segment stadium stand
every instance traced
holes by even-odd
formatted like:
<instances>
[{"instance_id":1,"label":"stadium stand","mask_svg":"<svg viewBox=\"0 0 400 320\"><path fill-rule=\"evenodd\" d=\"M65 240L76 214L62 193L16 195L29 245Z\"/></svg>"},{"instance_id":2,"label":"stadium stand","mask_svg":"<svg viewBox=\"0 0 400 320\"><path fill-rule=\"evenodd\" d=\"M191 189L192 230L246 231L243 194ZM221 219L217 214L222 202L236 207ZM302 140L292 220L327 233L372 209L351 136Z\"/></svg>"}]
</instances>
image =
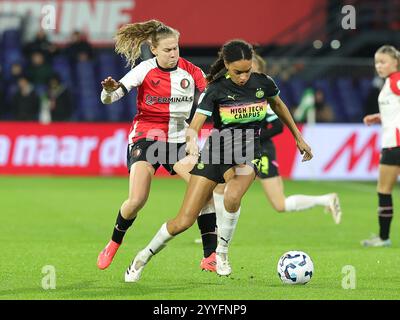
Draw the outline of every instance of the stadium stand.
<instances>
[{"instance_id":1,"label":"stadium stand","mask_svg":"<svg viewBox=\"0 0 400 320\"><path fill-rule=\"evenodd\" d=\"M317 34L312 32L298 44L280 47L272 43L258 48L259 53L268 61L268 66L281 91L281 95L292 111L298 105L304 91L309 87L322 90L327 102L335 114L335 122L360 122L365 111L364 104L372 87L372 82L374 77L373 64L370 53L399 30L398 20L389 6L372 1L359 1L355 0L348 3L357 5L359 22L367 29L361 28L353 31L357 36L357 42L348 37L348 33L336 27L342 1L329 1L329 7L321 6L318 10L327 12L325 29L327 38L341 40L341 50L334 50L325 43L319 50L311 45ZM119 80L128 70L123 59L115 54L112 48L95 48L93 57L87 61L71 60L68 51L60 48L51 60L51 66L54 72L60 75L62 81L73 94L75 105L71 121L99 121L124 122L130 119L136 112L135 96L136 92L131 93L129 99L124 99L108 107L102 106L99 97L101 80L110 75ZM29 67L30 59L24 53L23 28L3 30L0 36L0 64L2 72L2 90L5 103L10 103L9 98L15 89L15 85L11 70L13 64L20 63L24 68ZM208 57L192 55L186 58L203 67L206 73L210 64L214 59L216 52L209 51ZM296 31L309 17L304 17L275 37L283 38L288 34ZM276 62L286 66L274 71L273 67ZM44 89L36 87L37 93L42 96ZM9 119L9 115L2 115L3 119ZM370 37L362 37L367 33ZM387 18L382 20L382 15ZM392 0L396 4L398 0ZM205 52L204 47L201 52Z\"/></svg>"}]
</instances>

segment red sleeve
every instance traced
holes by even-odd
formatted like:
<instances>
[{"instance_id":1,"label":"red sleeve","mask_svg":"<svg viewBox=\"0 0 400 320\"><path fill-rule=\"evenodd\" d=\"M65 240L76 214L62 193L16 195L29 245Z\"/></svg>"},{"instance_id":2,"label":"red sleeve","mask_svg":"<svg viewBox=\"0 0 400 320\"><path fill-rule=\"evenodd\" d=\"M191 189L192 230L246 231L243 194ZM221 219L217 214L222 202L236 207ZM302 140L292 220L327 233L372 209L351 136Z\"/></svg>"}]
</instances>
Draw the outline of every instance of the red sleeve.
<instances>
[{"instance_id":1,"label":"red sleeve","mask_svg":"<svg viewBox=\"0 0 400 320\"><path fill-rule=\"evenodd\" d=\"M207 85L207 82L204 74L200 68L196 67L195 67L193 75L192 75L194 79L196 89L202 92L204 91Z\"/></svg>"},{"instance_id":2,"label":"red sleeve","mask_svg":"<svg viewBox=\"0 0 400 320\"><path fill-rule=\"evenodd\" d=\"M393 93L397 95L400 95L400 72L396 72L389 76L390 82L390 87Z\"/></svg>"},{"instance_id":3,"label":"red sleeve","mask_svg":"<svg viewBox=\"0 0 400 320\"><path fill-rule=\"evenodd\" d=\"M206 89L207 84L204 73L203 72L200 68L188 61L182 58L180 58L179 62L179 66L184 69L189 73L190 73L193 78L195 83L195 87L198 91L202 92Z\"/></svg>"}]
</instances>

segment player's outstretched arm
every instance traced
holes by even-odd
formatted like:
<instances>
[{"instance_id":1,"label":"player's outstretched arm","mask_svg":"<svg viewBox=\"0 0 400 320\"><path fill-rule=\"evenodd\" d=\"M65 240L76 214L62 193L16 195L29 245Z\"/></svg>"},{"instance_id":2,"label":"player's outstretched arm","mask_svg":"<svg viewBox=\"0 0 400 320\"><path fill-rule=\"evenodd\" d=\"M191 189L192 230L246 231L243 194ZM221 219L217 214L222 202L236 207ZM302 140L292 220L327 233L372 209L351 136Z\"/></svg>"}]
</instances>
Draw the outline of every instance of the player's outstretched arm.
<instances>
[{"instance_id":1,"label":"player's outstretched arm","mask_svg":"<svg viewBox=\"0 0 400 320\"><path fill-rule=\"evenodd\" d=\"M380 124L381 122L381 118L380 113L375 113L377 114L373 114L365 116L363 119L364 124L368 126L375 124Z\"/></svg>"},{"instance_id":2,"label":"player's outstretched arm","mask_svg":"<svg viewBox=\"0 0 400 320\"><path fill-rule=\"evenodd\" d=\"M101 82L102 86L105 91L110 92L117 90L119 87L119 86L118 82L111 77L109 76Z\"/></svg>"},{"instance_id":3,"label":"player's outstretched arm","mask_svg":"<svg viewBox=\"0 0 400 320\"><path fill-rule=\"evenodd\" d=\"M267 98L268 102L275 113L290 130L296 142L298 148L303 157L302 161L307 161L311 160L313 156L311 150L310 146L305 142L301 134L296 125L294 120L285 104L278 96L273 97Z\"/></svg>"},{"instance_id":4,"label":"player's outstretched arm","mask_svg":"<svg viewBox=\"0 0 400 320\"><path fill-rule=\"evenodd\" d=\"M124 91L122 87L121 89L121 84L115 80L111 77L108 77L102 81L101 84L103 88L102 92L101 93L101 100L103 104L110 104L118 100L123 97L125 92Z\"/></svg>"}]
</instances>

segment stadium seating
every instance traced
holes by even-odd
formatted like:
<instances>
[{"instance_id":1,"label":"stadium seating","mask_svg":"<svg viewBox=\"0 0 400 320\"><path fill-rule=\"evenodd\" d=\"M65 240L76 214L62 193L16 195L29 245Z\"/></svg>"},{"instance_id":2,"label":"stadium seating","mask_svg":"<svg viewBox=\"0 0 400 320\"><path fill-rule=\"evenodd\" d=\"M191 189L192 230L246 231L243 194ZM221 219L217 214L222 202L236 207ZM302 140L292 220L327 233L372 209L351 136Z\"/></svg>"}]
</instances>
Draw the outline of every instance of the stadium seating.
<instances>
[{"instance_id":1,"label":"stadium seating","mask_svg":"<svg viewBox=\"0 0 400 320\"><path fill-rule=\"evenodd\" d=\"M3 48L14 49L21 49L21 34L19 30L13 29L9 29L11 30L6 30L3 32L2 39L2 45L5 47Z\"/></svg>"},{"instance_id":2,"label":"stadium seating","mask_svg":"<svg viewBox=\"0 0 400 320\"><path fill-rule=\"evenodd\" d=\"M291 92L291 94L294 100L294 104L297 105L300 101L305 89L307 88L307 85L305 81L298 77L292 77L288 82L288 86Z\"/></svg>"},{"instance_id":3,"label":"stadium seating","mask_svg":"<svg viewBox=\"0 0 400 320\"><path fill-rule=\"evenodd\" d=\"M99 93L100 92L99 85L96 81L95 70L95 66L93 61L84 61L78 62L75 66L75 74L78 91L74 93L77 98L78 96L78 103L77 107L79 116L81 121L102 121L106 120L103 114L103 109L100 102Z\"/></svg>"},{"instance_id":4,"label":"stadium seating","mask_svg":"<svg viewBox=\"0 0 400 320\"><path fill-rule=\"evenodd\" d=\"M357 86L354 86L353 79L349 78L338 78L336 81L337 89L337 93L342 100L343 111L347 116L348 122L361 122L363 113L362 110L362 98Z\"/></svg>"},{"instance_id":5,"label":"stadium seating","mask_svg":"<svg viewBox=\"0 0 400 320\"><path fill-rule=\"evenodd\" d=\"M274 79L280 91L280 96L285 103L288 107L289 109L293 109L296 106L297 102L293 97L292 94L292 92L287 82L283 81L282 81L278 78L279 79Z\"/></svg>"},{"instance_id":6,"label":"stadium seating","mask_svg":"<svg viewBox=\"0 0 400 320\"><path fill-rule=\"evenodd\" d=\"M16 62L24 62L24 59L21 48L21 36L19 30L7 30L3 32L2 36L0 36L1 40L0 51L0 63L3 67L3 75L4 79L9 80L11 75L11 65Z\"/></svg>"},{"instance_id":7,"label":"stadium seating","mask_svg":"<svg viewBox=\"0 0 400 320\"><path fill-rule=\"evenodd\" d=\"M115 79L119 80L121 76L121 72L120 67L117 62L115 54L109 53L100 53L98 56L98 65L99 67L97 81L100 87L100 83L105 77L110 76ZM126 98L116 102L111 105L104 107L105 115L107 120L112 122L125 121L124 116L125 110L127 107L127 102Z\"/></svg>"},{"instance_id":8,"label":"stadium seating","mask_svg":"<svg viewBox=\"0 0 400 320\"><path fill-rule=\"evenodd\" d=\"M53 70L60 75L61 79L66 86L71 89L73 88L73 78L71 66L69 60L64 56L60 55L53 58L52 65Z\"/></svg>"},{"instance_id":9,"label":"stadium seating","mask_svg":"<svg viewBox=\"0 0 400 320\"><path fill-rule=\"evenodd\" d=\"M109 106L102 105L100 100L101 82L106 76L111 76L115 79L121 79L129 70L124 59L111 50L98 50L93 61L85 61L72 64L66 55L61 52L53 58L52 63L53 70L60 75L63 82L71 91L77 104L71 120L80 121L102 121L123 122L130 121L136 112L136 90L132 91L126 98ZM280 89L282 98L291 110L297 106L305 89L311 86L315 89L321 89L324 93L327 104L331 107L335 115L335 122L360 122L363 114L363 104L371 87L371 78L364 77L357 79L352 77L328 78L317 79L311 82L306 81L301 78L301 74L297 74L288 80L279 79L279 75L274 79ZM3 67L3 78L9 81L12 62L19 62L25 65L27 60L23 55L21 43L21 35L19 30L6 30L0 37L0 62ZM9 85L7 89L11 90L16 86ZM45 88L35 88L42 93Z\"/></svg>"},{"instance_id":10,"label":"stadium seating","mask_svg":"<svg viewBox=\"0 0 400 320\"><path fill-rule=\"evenodd\" d=\"M362 102L365 102L366 98L367 98L368 94L372 87L372 83L373 79L364 77L365 78L361 78L358 83L359 87L360 94L362 98Z\"/></svg>"}]
</instances>

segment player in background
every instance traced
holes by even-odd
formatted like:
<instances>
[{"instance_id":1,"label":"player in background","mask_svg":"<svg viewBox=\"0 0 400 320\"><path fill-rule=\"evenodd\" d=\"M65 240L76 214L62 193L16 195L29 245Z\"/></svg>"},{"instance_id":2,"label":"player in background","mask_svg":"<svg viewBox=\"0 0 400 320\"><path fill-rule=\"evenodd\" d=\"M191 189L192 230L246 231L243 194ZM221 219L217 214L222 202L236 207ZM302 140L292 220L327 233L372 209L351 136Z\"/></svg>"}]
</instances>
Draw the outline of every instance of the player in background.
<instances>
[{"instance_id":1,"label":"player in background","mask_svg":"<svg viewBox=\"0 0 400 320\"><path fill-rule=\"evenodd\" d=\"M261 127L260 139L262 156L261 159L261 168L256 175L259 177L265 193L268 200L274 209L278 212L289 212L305 210L317 206L321 206L325 207L325 211L331 213L335 224L340 224L342 212L339 201L338 195L334 193L316 196L312 195L293 195L286 197L284 193L284 188L283 181L279 173L279 166L276 160L276 149L274 143L271 138L279 134L283 131L283 124L268 105L267 110L266 124ZM217 218L217 227L218 225L218 220L223 210L225 184L219 184L214 191L214 199ZM252 72L267 74L266 63L262 57L255 53L253 59ZM199 239L195 242L199 243Z\"/></svg>"},{"instance_id":2,"label":"player in background","mask_svg":"<svg viewBox=\"0 0 400 320\"><path fill-rule=\"evenodd\" d=\"M197 138L199 132L208 116L213 116L215 130L209 136L202 150L198 163L191 172L191 176L181 208L177 216L162 225L160 229L147 246L137 254L125 274L125 282L135 282L139 280L143 268L154 255L165 247L172 238L192 226L199 214L201 209L212 196L216 184L226 182L226 191L224 201L224 208L218 228L218 246L216 251L217 273L221 275L229 275L231 271L227 253L229 244L232 239L236 224L240 214L240 203L243 196L255 179L261 156L258 133L265 120L268 102L274 111L290 129L296 141L297 146L303 157L303 161L309 161L312 157L311 149L304 140L285 104L279 97L279 90L272 79L266 75L251 72L252 66L253 50L251 45L241 40L234 40L225 44L220 51L218 59L211 67L210 73L207 77L209 83L186 134L187 150L190 155L198 152ZM238 159L237 152L241 155L246 154L245 158Z\"/></svg>"},{"instance_id":3,"label":"player in background","mask_svg":"<svg viewBox=\"0 0 400 320\"><path fill-rule=\"evenodd\" d=\"M370 239L362 240L361 244L366 247L386 247L391 246L390 233L390 227L393 215L393 206L392 193L398 177L400 173L400 52L395 47L388 45L384 45L377 50L375 54L375 68L378 76L385 79L385 82L378 97L379 109L379 113L365 116L363 122L368 126L375 124L382 124L382 145L377 186L378 200L378 210L379 232L378 236L373 235Z\"/></svg>"},{"instance_id":4,"label":"player in background","mask_svg":"<svg viewBox=\"0 0 400 320\"><path fill-rule=\"evenodd\" d=\"M206 86L206 79L201 69L179 56L179 32L157 20L151 20L145 22L123 25L117 33L115 51L125 57L128 62L133 68L118 82L109 76L101 82L103 89L101 93L101 101L105 104L110 104L127 95L133 88L137 87L137 113L133 120L128 139L128 147L127 164L129 172L129 189L128 198L122 204L118 213L111 239L98 256L97 265L100 269L105 269L110 265L128 229L134 222L140 209L145 205L149 195L152 178L157 169L162 165L172 174L178 173L186 182L190 176L189 172L197 161L198 153L186 156L185 149L185 132L188 126L185 120L189 118L196 91L202 92ZM203 241L204 259L208 258L215 250L217 242L214 202L205 203L198 221ZM135 67L135 62L140 57L141 45L149 41L151 51L155 57L144 61Z\"/></svg>"}]
</instances>

